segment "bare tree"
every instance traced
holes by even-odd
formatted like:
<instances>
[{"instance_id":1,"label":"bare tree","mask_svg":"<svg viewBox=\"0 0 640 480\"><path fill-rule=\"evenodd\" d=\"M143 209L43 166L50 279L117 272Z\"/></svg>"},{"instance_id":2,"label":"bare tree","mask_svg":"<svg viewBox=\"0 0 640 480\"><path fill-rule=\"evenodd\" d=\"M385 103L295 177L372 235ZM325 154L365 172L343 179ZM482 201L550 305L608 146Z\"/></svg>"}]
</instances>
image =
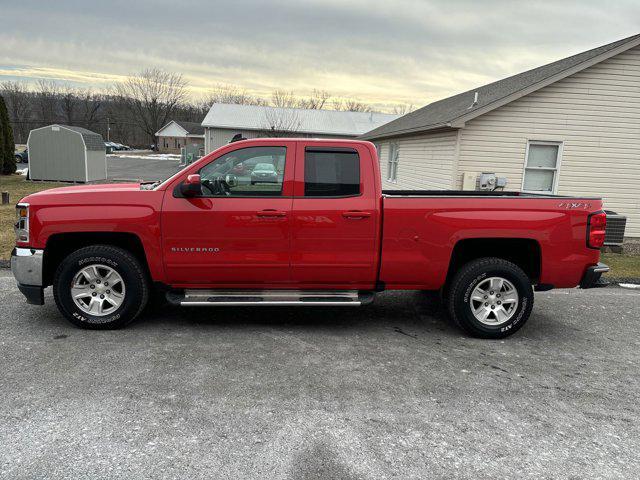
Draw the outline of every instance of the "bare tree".
<instances>
[{"instance_id":1,"label":"bare tree","mask_svg":"<svg viewBox=\"0 0 640 480\"><path fill-rule=\"evenodd\" d=\"M395 105L392 109L392 113L398 115L404 115L413 111L415 108L413 104L397 104L399 105Z\"/></svg>"},{"instance_id":2,"label":"bare tree","mask_svg":"<svg viewBox=\"0 0 640 480\"><path fill-rule=\"evenodd\" d=\"M80 92L70 86L66 86L62 88L61 104L62 118L63 123L74 126L78 112L79 100Z\"/></svg>"},{"instance_id":3,"label":"bare tree","mask_svg":"<svg viewBox=\"0 0 640 480\"><path fill-rule=\"evenodd\" d=\"M152 143L155 143L155 133L170 120L175 112L186 99L187 95L187 83L180 74L166 72L155 68L144 70L138 75L129 77L126 81L115 85L115 91L125 107L130 113L134 121L148 136Z\"/></svg>"},{"instance_id":4,"label":"bare tree","mask_svg":"<svg viewBox=\"0 0 640 480\"><path fill-rule=\"evenodd\" d=\"M13 125L13 129L16 143L22 144L26 142L29 130L29 121L31 113L32 96L26 85L18 82L8 81L0 84L0 90L8 105L7 105L11 121Z\"/></svg>"},{"instance_id":5,"label":"bare tree","mask_svg":"<svg viewBox=\"0 0 640 480\"><path fill-rule=\"evenodd\" d=\"M354 99L347 99L343 100L337 100L333 102L334 109L340 111L365 112L370 112L372 111L371 107L364 103L358 100Z\"/></svg>"},{"instance_id":6,"label":"bare tree","mask_svg":"<svg viewBox=\"0 0 640 480\"><path fill-rule=\"evenodd\" d=\"M52 81L41 79L36 82L35 101L35 113L41 125L46 125L54 123L58 120L58 103L60 95L60 89L59 85Z\"/></svg>"},{"instance_id":7,"label":"bare tree","mask_svg":"<svg viewBox=\"0 0 640 480\"><path fill-rule=\"evenodd\" d=\"M279 108L292 108L297 107L298 103L294 94L293 91L280 90L276 90L272 92L271 103L274 107Z\"/></svg>"},{"instance_id":8,"label":"bare tree","mask_svg":"<svg viewBox=\"0 0 640 480\"><path fill-rule=\"evenodd\" d=\"M295 109L278 107L269 107L265 109L263 123L263 135L270 137L280 137L297 132L300 128L300 121L298 113Z\"/></svg>"},{"instance_id":9,"label":"bare tree","mask_svg":"<svg viewBox=\"0 0 640 480\"><path fill-rule=\"evenodd\" d=\"M313 89L310 98L302 99L297 103L300 108L311 109L322 109L327 102L331 96L326 90Z\"/></svg>"},{"instance_id":10,"label":"bare tree","mask_svg":"<svg viewBox=\"0 0 640 480\"><path fill-rule=\"evenodd\" d=\"M265 100L253 95L249 94L246 89L233 85L226 84L221 84L212 89L205 97L203 101L196 105L196 108L202 116L206 115L210 107L215 103L253 105L264 105L268 104Z\"/></svg>"},{"instance_id":11,"label":"bare tree","mask_svg":"<svg viewBox=\"0 0 640 480\"><path fill-rule=\"evenodd\" d=\"M91 89L81 91L78 99L79 105L80 122L85 128L92 129L100 122L100 112L102 105L102 96L92 93Z\"/></svg>"}]
</instances>

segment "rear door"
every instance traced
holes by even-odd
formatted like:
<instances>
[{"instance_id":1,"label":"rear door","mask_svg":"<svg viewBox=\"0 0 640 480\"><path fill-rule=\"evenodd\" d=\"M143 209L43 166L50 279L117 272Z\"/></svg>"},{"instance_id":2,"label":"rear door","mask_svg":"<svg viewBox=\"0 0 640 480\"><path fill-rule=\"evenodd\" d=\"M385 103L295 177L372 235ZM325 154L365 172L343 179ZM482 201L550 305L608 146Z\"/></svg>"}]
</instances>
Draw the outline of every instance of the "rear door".
<instances>
[{"instance_id":1,"label":"rear door","mask_svg":"<svg viewBox=\"0 0 640 480\"><path fill-rule=\"evenodd\" d=\"M329 147L321 142L299 142L297 147L292 222L291 257L293 282L303 288L334 288L369 289L374 287L377 275L378 255L379 201L376 191L371 154L363 144L355 144L351 147Z\"/></svg>"}]
</instances>

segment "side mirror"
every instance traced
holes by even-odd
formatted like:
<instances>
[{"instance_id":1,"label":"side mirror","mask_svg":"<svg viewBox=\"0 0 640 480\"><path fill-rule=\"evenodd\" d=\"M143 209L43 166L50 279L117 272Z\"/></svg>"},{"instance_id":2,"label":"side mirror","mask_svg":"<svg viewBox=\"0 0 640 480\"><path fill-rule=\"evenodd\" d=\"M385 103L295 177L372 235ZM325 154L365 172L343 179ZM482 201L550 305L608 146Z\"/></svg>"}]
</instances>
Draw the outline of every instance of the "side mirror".
<instances>
[{"instance_id":1,"label":"side mirror","mask_svg":"<svg viewBox=\"0 0 640 480\"><path fill-rule=\"evenodd\" d=\"M180 190L181 194L185 197L193 197L201 195L202 191L201 178L199 174L190 174L186 179L180 186Z\"/></svg>"}]
</instances>

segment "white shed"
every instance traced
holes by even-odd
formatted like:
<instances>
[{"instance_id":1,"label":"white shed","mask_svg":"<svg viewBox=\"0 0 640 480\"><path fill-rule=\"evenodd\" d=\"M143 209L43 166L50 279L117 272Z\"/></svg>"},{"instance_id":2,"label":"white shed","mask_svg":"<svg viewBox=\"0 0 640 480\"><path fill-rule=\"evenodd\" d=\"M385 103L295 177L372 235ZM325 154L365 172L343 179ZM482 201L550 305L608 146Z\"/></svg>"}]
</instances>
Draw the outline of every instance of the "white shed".
<instances>
[{"instance_id":1,"label":"white shed","mask_svg":"<svg viewBox=\"0 0 640 480\"><path fill-rule=\"evenodd\" d=\"M103 180L107 178L105 146L101 135L80 127L54 124L31 131L27 141L29 156L29 177L33 180L45 180L79 182L85 182Z\"/></svg>"}]
</instances>

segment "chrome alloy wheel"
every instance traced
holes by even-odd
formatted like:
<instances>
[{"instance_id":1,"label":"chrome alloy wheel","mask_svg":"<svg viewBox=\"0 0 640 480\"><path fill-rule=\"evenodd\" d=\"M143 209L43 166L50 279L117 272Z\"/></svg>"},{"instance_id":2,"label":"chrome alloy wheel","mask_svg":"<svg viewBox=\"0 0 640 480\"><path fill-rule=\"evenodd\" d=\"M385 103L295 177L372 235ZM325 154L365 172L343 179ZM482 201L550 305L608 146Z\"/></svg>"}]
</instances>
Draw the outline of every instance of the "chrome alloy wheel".
<instances>
[{"instance_id":1,"label":"chrome alloy wheel","mask_svg":"<svg viewBox=\"0 0 640 480\"><path fill-rule=\"evenodd\" d=\"M491 277L482 281L475 287L469 300L471 311L477 320L486 325L495 326L500 325L510 320L515 313L519 303L519 296L517 291L513 284L504 278L498 277Z\"/></svg>"},{"instance_id":2,"label":"chrome alloy wheel","mask_svg":"<svg viewBox=\"0 0 640 480\"><path fill-rule=\"evenodd\" d=\"M80 270L75 276L71 286L71 296L75 304L84 312L90 315L97 316L106 316L116 311L121 305L125 298L125 284L120 274L110 267L100 264L94 264L86 267Z\"/></svg>"}]
</instances>

